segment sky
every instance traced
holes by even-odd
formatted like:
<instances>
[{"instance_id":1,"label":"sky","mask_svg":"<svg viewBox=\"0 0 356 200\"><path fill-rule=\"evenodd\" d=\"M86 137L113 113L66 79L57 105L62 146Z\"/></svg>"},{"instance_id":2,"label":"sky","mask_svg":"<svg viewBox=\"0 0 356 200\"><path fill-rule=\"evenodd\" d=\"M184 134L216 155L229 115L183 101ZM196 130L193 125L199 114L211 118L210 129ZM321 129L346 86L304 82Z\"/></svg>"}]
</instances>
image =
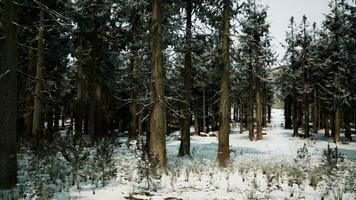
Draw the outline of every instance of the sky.
<instances>
[{"instance_id":1,"label":"sky","mask_svg":"<svg viewBox=\"0 0 356 200\"><path fill-rule=\"evenodd\" d=\"M288 27L289 21L291 16L294 16L296 24L298 25L301 23L302 17L305 13L311 26L315 21L319 29L324 18L324 14L328 13L329 9L328 4L329 0L259 0L260 3L264 5L268 5L268 21L271 25L271 36L274 38L272 43L277 54L279 54L278 60L282 58L285 51L281 45L284 41Z\"/></svg>"}]
</instances>

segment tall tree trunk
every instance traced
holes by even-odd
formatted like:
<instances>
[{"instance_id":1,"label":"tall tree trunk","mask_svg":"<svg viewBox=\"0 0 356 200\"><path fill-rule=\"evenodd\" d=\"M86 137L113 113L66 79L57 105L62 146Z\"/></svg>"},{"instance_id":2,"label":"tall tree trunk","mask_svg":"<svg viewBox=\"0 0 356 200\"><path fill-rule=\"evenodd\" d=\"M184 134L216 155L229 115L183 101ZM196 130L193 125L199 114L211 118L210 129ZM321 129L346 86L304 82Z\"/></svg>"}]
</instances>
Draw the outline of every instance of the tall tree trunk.
<instances>
[{"instance_id":1,"label":"tall tree trunk","mask_svg":"<svg viewBox=\"0 0 356 200\"><path fill-rule=\"evenodd\" d=\"M325 137L330 137L330 126L329 119L329 115L325 108L324 109L324 123L325 133Z\"/></svg>"},{"instance_id":2,"label":"tall tree trunk","mask_svg":"<svg viewBox=\"0 0 356 200\"><path fill-rule=\"evenodd\" d=\"M292 103L292 99L291 95L287 95L285 99L285 114L284 112L285 118L285 129L291 129L292 127L292 118L291 120L292 112L291 114L292 110L292 105L291 107Z\"/></svg>"},{"instance_id":3,"label":"tall tree trunk","mask_svg":"<svg viewBox=\"0 0 356 200\"><path fill-rule=\"evenodd\" d=\"M230 121L230 76L229 78L230 70L229 51L230 47L229 43L230 21L229 23L230 17L230 0L224 0L224 19L223 42L222 46L223 50L223 66L221 80L221 93L219 109L219 121L218 148L218 159L220 167L227 167L227 162L229 158L229 143Z\"/></svg>"},{"instance_id":4,"label":"tall tree trunk","mask_svg":"<svg viewBox=\"0 0 356 200\"><path fill-rule=\"evenodd\" d=\"M152 37L151 52L152 50L151 64L152 100L153 102L150 115L150 145L149 149L151 154L157 158L159 162L159 165L163 170L166 166L166 142L165 140L167 132L166 125L166 116L165 93L165 87L161 56L162 56L161 47L162 34L161 15L161 0L152 0Z\"/></svg>"},{"instance_id":5,"label":"tall tree trunk","mask_svg":"<svg viewBox=\"0 0 356 200\"><path fill-rule=\"evenodd\" d=\"M206 133L207 133L207 123L206 108L206 101L205 88L203 88L203 132Z\"/></svg>"},{"instance_id":6,"label":"tall tree trunk","mask_svg":"<svg viewBox=\"0 0 356 200\"><path fill-rule=\"evenodd\" d=\"M256 75L257 73L256 82L256 125L257 125L256 129L257 133L256 136L256 140L262 140L262 118L261 120L262 114L262 109L261 96L260 85L260 81L258 75L259 77L259 66L256 66Z\"/></svg>"},{"instance_id":7,"label":"tall tree trunk","mask_svg":"<svg viewBox=\"0 0 356 200\"><path fill-rule=\"evenodd\" d=\"M315 90L314 92L314 96L313 100L314 98L313 108L312 115L313 125L313 129L314 133L317 133L318 131L318 114L317 99L317 94Z\"/></svg>"},{"instance_id":8,"label":"tall tree trunk","mask_svg":"<svg viewBox=\"0 0 356 200\"><path fill-rule=\"evenodd\" d=\"M77 89L76 100L75 123L75 132L77 136L81 135L82 134L83 126L83 67L84 63L83 46L83 40L82 36L80 36L79 43L79 60L77 76Z\"/></svg>"},{"instance_id":9,"label":"tall tree trunk","mask_svg":"<svg viewBox=\"0 0 356 200\"><path fill-rule=\"evenodd\" d=\"M96 86L95 85L96 90L96 94L95 92L96 98L96 105L95 112L96 110L95 117L95 127L96 135L99 136L104 136L106 133L106 128L104 124L105 119L103 107L103 96L102 79L99 77L97 77Z\"/></svg>"},{"instance_id":10,"label":"tall tree trunk","mask_svg":"<svg viewBox=\"0 0 356 200\"><path fill-rule=\"evenodd\" d=\"M200 131L199 130L199 124L198 115L196 111L194 114L194 133L195 135L199 135Z\"/></svg>"},{"instance_id":11,"label":"tall tree trunk","mask_svg":"<svg viewBox=\"0 0 356 200\"><path fill-rule=\"evenodd\" d=\"M89 85L89 96L90 100L89 107L88 129L90 137L94 139L99 136L102 136L106 134L106 128L104 127L104 123L105 119L104 115L103 98L102 73L99 65L98 58L100 43L101 42L98 36L98 26L93 31L91 40L92 44L91 54L92 58L91 71L90 76L91 74Z\"/></svg>"},{"instance_id":12,"label":"tall tree trunk","mask_svg":"<svg viewBox=\"0 0 356 200\"><path fill-rule=\"evenodd\" d=\"M262 103L263 101L262 106L262 127L266 127L267 119L267 114L266 110L267 112L267 107L265 99L265 97L262 97L264 95L261 95L262 98Z\"/></svg>"},{"instance_id":13,"label":"tall tree trunk","mask_svg":"<svg viewBox=\"0 0 356 200\"><path fill-rule=\"evenodd\" d=\"M190 133L191 117L192 119L191 112L191 100L192 90L191 92L192 84L192 65L191 50L190 45L192 38L192 11L193 7L192 0L186 0L186 12L187 16L186 21L186 36L185 40L186 44L186 51L184 61L184 102L182 106L183 113L183 117L181 125L181 142L178 156L190 155Z\"/></svg>"},{"instance_id":14,"label":"tall tree trunk","mask_svg":"<svg viewBox=\"0 0 356 200\"><path fill-rule=\"evenodd\" d=\"M304 97L303 101L304 115L304 137L309 138L310 134L309 136L310 129L309 131L309 104L308 99L309 101L308 92L307 93L309 86L307 81L305 77L304 84ZM306 74L305 76L307 76Z\"/></svg>"},{"instance_id":15,"label":"tall tree trunk","mask_svg":"<svg viewBox=\"0 0 356 200\"><path fill-rule=\"evenodd\" d=\"M336 112L335 112L331 114L330 122L331 136L333 138L335 138L335 129L336 131L335 127L336 122L335 124L335 122L336 118L335 120Z\"/></svg>"},{"instance_id":16,"label":"tall tree trunk","mask_svg":"<svg viewBox=\"0 0 356 200\"><path fill-rule=\"evenodd\" d=\"M242 134L243 130L243 121L244 117L243 116L244 111L243 108L244 110L243 103L241 100L240 102L239 116L240 128L240 134Z\"/></svg>"},{"instance_id":17,"label":"tall tree trunk","mask_svg":"<svg viewBox=\"0 0 356 200\"><path fill-rule=\"evenodd\" d=\"M298 136L298 128L299 128L298 124L299 126L298 121L298 102L295 96L293 99L293 116L292 114L293 122L293 135L291 136L296 137Z\"/></svg>"},{"instance_id":18,"label":"tall tree trunk","mask_svg":"<svg viewBox=\"0 0 356 200\"><path fill-rule=\"evenodd\" d=\"M249 93L248 102L247 101L248 106L247 115L247 126L249 133L249 137L250 141L254 141L255 137L254 136L254 122L253 118L254 112L254 104L252 98L253 98L252 91L252 85L251 85Z\"/></svg>"},{"instance_id":19,"label":"tall tree trunk","mask_svg":"<svg viewBox=\"0 0 356 200\"><path fill-rule=\"evenodd\" d=\"M1 136L0 145L0 189L9 189L16 186L17 178L17 141L16 137L17 117L17 62L18 58L17 51L18 34L17 23L17 12L14 3L10 0L5 0L4 4L5 8L3 16L4 21L3 22L5 30L5 43L2 50L3 51L4 61L3 65L0 65L0 131L0 138Z\"/></svg>"},{"instance_id":20,"label":"tall tree trunk","mask_svg":"<svg viewBox=\"0 0 356 200\"><path fill-rule=\"evenodd\" d=\"M25 108L26 110L24 118L24 130L25 128L24 136L26 137L30 137L32 132L33 117L33 106L34 100L31 92L28 92L25 98ZM35 60L33 49L31 48L29 48L28 53L28 57L29 61L27 69L27 74L32 75L33 75L34 63L34 58ZM27 77L26 80L26 89L30 91L31 91L32 87L32 77Z\"/></svg>"},{"instance_id":21,"label":"tall tree trunk","mask_svg":"<svg viewBox=\"0 0 356 200\"><path fill-rule=\"evenodd\" d=\"M271 115L272 107L269 103L268 105L268 123L271 123Z\"/></svg>"},{"instance_id":22,"label":"tall tree trunk","mask_svg":"<svg viewBox=\"0 0 356 200\"><path fill-rule=\"evenodd\" d=\"M32 135L37 137L38 136L43 133L42 132L41 127L42 127L41 122L42 124L42 108L41 103L42 95L42 87L41 82L43 77L43 73L42 71L44 63L44 12L43 8L40 9L39 18L40 18L39 23L38 34L37 55L36 77L36 84L34 98L33 122L32 131Z\"/></svg>"},{"instance_id":23,"label":"tall tree trunk","mask_svg":"<svg viewBox=\"0 0 356 200\"><path fill-rule=\"evenodd\" d=\"M335 123L334 127L335 129L334 142L337 144L341 143L340 142L340 126L341 128L340 123L341 125L340 120L341 122L340 118L341 118L340 114L340 110L338 108L335 113L335 119L334 123Z\"/></svg>"},{"instance_id":24,"label":"tall tree trunk","mask_svg":"<svg viewBox=\"0 0 356 200\"><path fill-rule=\"evenodd\" d=\"M138 82L138 68L139 60L138 62L137 43L138 26L139 20L139 15L135 14L134 19L132 30L133 32L132 34L133 46L131 50L132 51L131 64L131 76L132 82L131 95L130 114L130 122L129 137L129 141L138 139L138 117L137 113L138 109L137 100L137 93L136 89Z\"/></svg>"}]
</instances>

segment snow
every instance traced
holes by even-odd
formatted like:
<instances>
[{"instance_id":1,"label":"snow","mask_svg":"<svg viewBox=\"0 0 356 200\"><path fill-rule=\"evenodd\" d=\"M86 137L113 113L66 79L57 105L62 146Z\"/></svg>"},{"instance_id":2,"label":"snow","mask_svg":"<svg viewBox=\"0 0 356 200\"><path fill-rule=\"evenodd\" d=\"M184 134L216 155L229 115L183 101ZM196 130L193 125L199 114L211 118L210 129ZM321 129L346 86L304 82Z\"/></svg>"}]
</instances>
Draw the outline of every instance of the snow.
<instances>
[{"instance_id":1,"label":"snow","mask_svg":"<svg viewBox=\"0 0 356 200\"><path fill-rule=\"evenodd\" d=\"M116 179L109 182L104 188L100 183L95 184L86 182L79 183L79 190L75 185L71 188L55 193L53 199L61 200L70 199L81 199L90 200L103 199L108 200L115 199L187 199L191 200L210 199L317 199L323 198L328 199L356 199L356 194L356 170L356 142L338 145L339 150L346 155L347 160L339 166L338 170L326 176L320 166L322 153L332 141L323 137L324 133L313 134L313 139L303 139L292 137L292 130L283 129L284 123L283 110L272 109L272 123L262 132L266 133L261 141L249 141L247 130L240 134L238 125L231 128L230 141L230 162L226 169L219 168L216 161L218 140L215 132L204 136L191 136L191 157L177 158L180 143L179 138L179 132L172 133L167 139L167 171L159 176L149 175L150 189L147 189L147 177L140 174L140 168L144 167L143 160L138 154L134 144L129 146L123 145L116 149L115 154L117 173ZM297 150L305 145L310 159L296 161ZM313 175L318 179L317 186L310 185ZM120 140L126 144L127 134L120 134Z\"/></svg>"}]
</instances>

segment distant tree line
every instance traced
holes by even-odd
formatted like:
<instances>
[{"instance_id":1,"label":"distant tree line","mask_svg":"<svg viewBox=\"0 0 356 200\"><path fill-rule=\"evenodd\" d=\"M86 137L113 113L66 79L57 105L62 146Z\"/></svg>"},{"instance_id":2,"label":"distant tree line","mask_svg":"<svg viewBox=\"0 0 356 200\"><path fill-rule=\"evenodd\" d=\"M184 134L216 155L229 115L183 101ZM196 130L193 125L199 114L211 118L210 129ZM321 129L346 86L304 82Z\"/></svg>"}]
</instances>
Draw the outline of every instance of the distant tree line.
<instances>
[{"instance_id":1,"label":"distant tree line","mask_svg":"<svg viewBox=\"0 0 356 200\"><path fill-rule=\"evenodd\" d=\"M290 20L289 29L286 40L286 53L284 58L285 64L278 69L277 78L284 99L285 111L285 128L293 128L293 136L299 136L298 128L303 127L303 137L310 137L310 129L316 133L321 129L325 129L325 137L333 137L335 143L340 143L340 133L342 129L345 135L348 140L352 140L351 133L351 124L356 124L356 59L356 39L355 35L356 31L356 9L355 5L343 0L334 0L329 2L330 12L325 17L321 29L317 28L315 23L311 25L304 16L299 27L297 27L293 16Z\"/></svg>"}]
</instances>

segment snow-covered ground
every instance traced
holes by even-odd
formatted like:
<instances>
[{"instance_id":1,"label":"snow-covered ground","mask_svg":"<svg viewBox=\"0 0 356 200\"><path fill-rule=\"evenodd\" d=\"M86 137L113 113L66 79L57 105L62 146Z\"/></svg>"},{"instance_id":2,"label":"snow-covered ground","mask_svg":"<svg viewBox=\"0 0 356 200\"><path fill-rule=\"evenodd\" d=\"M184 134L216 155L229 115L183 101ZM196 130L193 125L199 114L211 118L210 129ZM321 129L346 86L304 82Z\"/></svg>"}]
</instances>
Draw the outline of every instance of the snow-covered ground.
<instances>
[{"instance_id":1,"label":"snow-covered ground","mask_svg":"<svg viewBox=\"0 0 356 200\"><path fill-rule=\"evenodd\" d=\"M137 167L137 158L125 147L120 147L117 152L118 178L105 187L94 189L90 186L82 186L80 190L74 188L69 191L56 194L54 199L103 199L107 200L114 199L194 199L198 200L205 199L319 199L323 198L328 199L355 199L356 187L355 178L356 142L338 145L339 150L351 161L346 160L338 169L335 175L326 176L319 171L323 168L318 168L323 151L327 148L328 143L332 143L331 139L323 139L323 133L315 134L314 141L291 137L293 131L283 129L284 118L282 110L273 109L272 114L272 122L270 128L263 131L266 135L262 141L248 141L247 131L240 134L238 127L233 127L230 135L231 161L227 169L219 169L216 164L217 144L217 137L191 136L191 146L192 158L177 158L180 141L174 136L167 138L167 144L168 170L160 177L152 179L153 185L150 190L145 189L147 180L140 176ZM297 150L304 146L305 143L312 161L304 160L300 163L293 160L297 155ZM318 180L316 185L311 185L314 179Z\"/></svg>"}]
</instances>

